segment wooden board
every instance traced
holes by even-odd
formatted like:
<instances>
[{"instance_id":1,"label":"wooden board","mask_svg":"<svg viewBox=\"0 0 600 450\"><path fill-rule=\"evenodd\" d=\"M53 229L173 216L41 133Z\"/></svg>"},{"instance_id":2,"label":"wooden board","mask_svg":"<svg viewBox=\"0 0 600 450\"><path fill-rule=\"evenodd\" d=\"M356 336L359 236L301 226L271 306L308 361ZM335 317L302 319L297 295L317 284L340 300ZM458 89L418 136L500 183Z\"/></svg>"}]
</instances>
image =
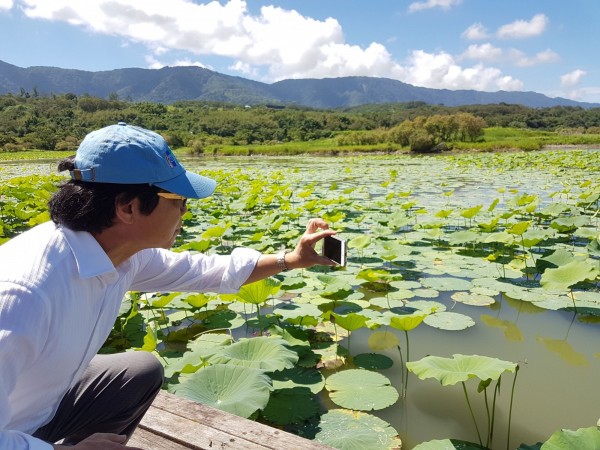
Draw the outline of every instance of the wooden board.
<instances>
[{"instance_id":1,"label":"wooden board","mask_svg":"<svg viewBox=\"0 0 600 450\"><path fill-rule=\"evenodd\" d=\"M178 397L165 391L161 391L148 411L128 444L150 450L181 450L185 449L204 450L231 450L235 449L254 450L322 450L331 448L318 443L254 421L236 416L202 404Z\"/></svg>"}]
</instances>

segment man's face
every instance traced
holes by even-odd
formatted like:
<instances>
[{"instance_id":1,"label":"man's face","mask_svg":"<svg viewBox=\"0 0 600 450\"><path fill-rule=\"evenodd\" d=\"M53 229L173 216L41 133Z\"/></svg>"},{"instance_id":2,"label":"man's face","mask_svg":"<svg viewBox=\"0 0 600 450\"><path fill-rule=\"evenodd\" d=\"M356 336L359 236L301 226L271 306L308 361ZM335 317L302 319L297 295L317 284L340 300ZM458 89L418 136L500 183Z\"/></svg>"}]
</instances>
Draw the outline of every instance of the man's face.
<instances>
[{"instance_id":1,"label":"man's face","mask_svg":"<svg viewBox=\"0 0 600 450\"><path fill-rule=\"evenodd\" d=\"M173 244L177 236L181 231L182 223L182 216L187 210L186 199L182 199L166 198L159 196L159 201L152 213L142 218L141 226L142 224L143 243L145 248L170 248Z\"/></svg>"}]
</instances>

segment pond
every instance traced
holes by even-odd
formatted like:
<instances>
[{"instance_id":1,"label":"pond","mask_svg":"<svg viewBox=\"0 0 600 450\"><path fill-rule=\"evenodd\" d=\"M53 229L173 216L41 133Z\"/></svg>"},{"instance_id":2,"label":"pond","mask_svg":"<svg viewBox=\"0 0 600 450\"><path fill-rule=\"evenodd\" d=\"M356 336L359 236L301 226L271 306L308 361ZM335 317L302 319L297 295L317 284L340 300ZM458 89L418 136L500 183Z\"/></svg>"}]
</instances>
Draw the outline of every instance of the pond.
<instances>
[{"instance_id":1,"label":"pond","mask_svg":"<svg viewBox=\"0 0 600 450\"><path fill-rule=\"evenodd\" d=\"M189 203L193 216L177 245L193 242L208 228L221 226L226 231L217 238L219 251L235 245L248 245L270 252L282 243L275 235L284 234L289 248L298 237L297 230L311 216L324 216L351 243L345 270L314 270L287 273L279 277L282 284L278 299L322 306L323 300L312 302L328 285L315 280L324 273L352 286L352 293L333 309L342 316L350 311L376 321L375 315L389 310L397 312L422 299L437 308L433 315L452 311L445 326L429 320L409 332L411 362L432 355L451 358L454 354L486 356L519 364L512 411L510 447L547 440L553 432L561 428L574 429L595 425L599 417L600 392L596 386L600 367L600 295L597 276L598 256L594 242L600 236L598 211L600 150L558 150L528 153L473 154L414 157L406 156L284 157L180 158L187 168L202 171L218 180L219 187L212 199ZM405 396L389 407L368 412L386 421L398 432L406 450L428 440L450 438L479 442L461 385L443 386L434 379L421 380L409 371ZM372 335L383 332L395 335L406 359L405 333L390 326L359 327L341 342L352 356L375 352L390 357L394 366L380 370L400 392L403 378L401 356L396 346L374 349ZM575 281L563 290L543 288L543 272L561 265L550 256L568 254L575 260L586 262L593 276ZM505 448L513 373L503 375L496 416L493 448ZM47 162L0 167L0 178L43 173L51 166ZM482 395L475 392L478 380L469 380L470 398L481 431L485 431L485 411ZM328 409L339 408L324 389L319 396L321 404ZM350 366L334 365L323 371L325 377ZM268 315L278 308L277 299L260 313ZM244 317L244 310L230 308ZM235 332L245 334L246 326Z\"/></svg>"}]
</instances>

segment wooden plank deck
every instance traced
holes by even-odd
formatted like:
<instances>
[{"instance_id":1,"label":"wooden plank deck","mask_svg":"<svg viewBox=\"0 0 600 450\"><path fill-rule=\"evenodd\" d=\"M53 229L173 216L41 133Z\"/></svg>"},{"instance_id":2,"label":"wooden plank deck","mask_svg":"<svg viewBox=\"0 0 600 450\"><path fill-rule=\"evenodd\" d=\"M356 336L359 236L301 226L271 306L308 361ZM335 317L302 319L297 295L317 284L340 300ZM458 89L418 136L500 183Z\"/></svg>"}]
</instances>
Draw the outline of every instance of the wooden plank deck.
<instances>
[{"instance_id":1,"label":"wooden plank deck","mask_svg":"<svg viewBox=\"0 0 600 450\"><path fill-rule=\"evenodd\" d=\"M284 431L201 404L161 391L144 417L128 444L148 450L239 450L324 450L332 448L314 441L308 440Z\"/></svg>"}]
</instances>

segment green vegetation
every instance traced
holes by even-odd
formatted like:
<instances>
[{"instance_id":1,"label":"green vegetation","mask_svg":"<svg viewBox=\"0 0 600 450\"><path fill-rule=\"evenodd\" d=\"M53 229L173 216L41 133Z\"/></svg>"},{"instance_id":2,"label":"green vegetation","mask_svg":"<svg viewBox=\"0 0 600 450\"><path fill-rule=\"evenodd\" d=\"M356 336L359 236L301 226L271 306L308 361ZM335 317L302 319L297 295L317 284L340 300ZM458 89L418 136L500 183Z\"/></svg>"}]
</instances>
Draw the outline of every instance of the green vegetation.
<instances>
[{"instance_id":1,"label":"green vegetation","mask_svg":"<svg viewBox=\"0 0 600 450\"><path fill-rule=\"evenodd\" d=\"M318 110L298 107L238 106L232 104L208 102L180 102L170 105L146 102L133 103L120 100L115 96L107 100L93 97L68 94L45 97L25 94L0 96L0 152L12 153L27 150L74 151L80 141L89 131L121 121L151 129L163 134L172 148L195 154L222 155L248 155L252 154L291 155L304 153L331 154L358 152L424 152L450 150L479 150L513 149L536 150L546 145L580 145L600 143L600 108L586 110L575 107L560 107L537 109L513 105L478 105L459 107L448 107L418 103L372 105L342 110Z\"/></svg>"},{"instance_id":2,"label":"green vegetation","mask_svg":"<svg viewBox=\"0 0 600 450\"><path fill-rule=\"evenodd\" d=\"M519 393L507 382L500 396L500 374L516 371L522 355L519 350L498 360L493 346L484 348L486 355L464 355L450 359L436 355L442 343L417 348L409 333L446 333L442 336L474 336L463 329L492 333L502 330L509 339L524 339L516 319L500 320L495 313L514 304L550 315L562 314L597 327L600 314L600 185L596 175L600 169L600 150L556 150L537 152L504 152L412 157L404 155L298 159L258 158L239 166L201 168L203 173L218 180L219 189L211 198L189 201L189 211L183 218L185 231L178 239L174 250L225 254L240 245L266 252L295 244L308 217L324 216L349 243L348 268L318 268L289 272L246 286L236 295L131 292L127 297L103 352L142 350L154 352L164 363L168 390L342 449L393 449L412 437L376 415L382 409L397 419L410 404L407 397L420 395L413 387L423 378L435 378L445 385L461 382L474 427L465 426L451 439L419 443L419 448L514 448L510 420L527 430L529 415L520 414ZM0 238L7 239L44 219L45 201L59 178L38 175L4 181L0 195ZM568 330L563 340L538 335L532 343L565 359L588 365L588 357L599 358L571 346ZM600 432L594 427L573 432L548 430L548 449L557 442L598 443ZM475 376L484 408L477 408L465 385ZM572 412L595 398L581 396L562 406ZM542 360L532 359L520 369L519 380ZM355 351L357 335L368 343L369 352ZM380 373L394 365L399 369L395 378ZM543 388L530 380L527 390ZM453 409L463 409L464 400L460 401ZM555 392L545 394L549 404ZM590 417L584 428L598 419Z\"/></svg>"}]
</instances>

